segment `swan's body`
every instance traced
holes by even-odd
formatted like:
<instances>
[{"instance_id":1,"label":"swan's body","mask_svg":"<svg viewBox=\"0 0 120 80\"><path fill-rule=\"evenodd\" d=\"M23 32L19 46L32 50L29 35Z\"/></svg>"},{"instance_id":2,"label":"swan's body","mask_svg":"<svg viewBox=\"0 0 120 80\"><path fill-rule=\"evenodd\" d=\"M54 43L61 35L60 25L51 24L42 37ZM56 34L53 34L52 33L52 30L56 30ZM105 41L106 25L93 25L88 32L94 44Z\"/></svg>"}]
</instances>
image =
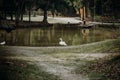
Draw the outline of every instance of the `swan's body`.
<instances>
[{"instance_id":1,"label":"swan's body","mask_svg":"<svg viewBox=\"0 0 120 80\"><path fill-rule=\"evenodd\" d=\"M62 39L61 37L60 40L59 45L63 46L67 46L67 45Z\"/></svg>"},{"instance_id":2,"label":"swan's body","mask_svg":"<svg viewBox=\"0 0 120 80\"><path fill-rule=\"evenodd\" d=\"M5 45L7 43L4 41L0 43L0 45Z\"/></svg>"}]
</instances>

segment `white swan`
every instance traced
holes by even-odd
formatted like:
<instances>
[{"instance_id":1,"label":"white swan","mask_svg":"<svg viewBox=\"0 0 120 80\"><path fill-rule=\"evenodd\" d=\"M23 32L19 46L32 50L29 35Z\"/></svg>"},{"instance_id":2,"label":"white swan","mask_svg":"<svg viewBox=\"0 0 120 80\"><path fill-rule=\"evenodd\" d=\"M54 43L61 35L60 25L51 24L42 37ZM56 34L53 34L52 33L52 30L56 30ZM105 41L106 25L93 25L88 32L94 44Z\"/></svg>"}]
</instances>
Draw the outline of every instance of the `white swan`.
<instances>
[{"instance_id":1,"label":"white swan","mask_svg":"<svg viewBox=\"0 0 120 80\"><path fill-rule=\"evenodd\" d=\"M67 45L62 39L61 37L60 40L59 45L63 46L67 46Z\"/></svg>"},{"instance_id":2,"label":"white swan","mask_svg":"<svg viewBox=\"0 0 120 80\"><path fill-rule=\"evenodd\" d=\"M0 45L5 45L7 43L4 41L0 43Z\"/></svg>"}]
</instances>

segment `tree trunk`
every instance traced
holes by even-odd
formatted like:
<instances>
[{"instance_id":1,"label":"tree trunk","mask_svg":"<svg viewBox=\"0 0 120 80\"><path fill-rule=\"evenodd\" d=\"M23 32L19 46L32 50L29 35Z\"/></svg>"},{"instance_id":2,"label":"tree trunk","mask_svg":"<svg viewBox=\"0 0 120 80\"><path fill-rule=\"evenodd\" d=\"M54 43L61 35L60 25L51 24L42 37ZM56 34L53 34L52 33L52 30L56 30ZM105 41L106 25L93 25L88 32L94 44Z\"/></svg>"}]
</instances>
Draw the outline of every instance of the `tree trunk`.
<instances>
[{"instance_id":1,"label":"tree trunk","mask_svg":"<svg viewBox=\"0 0 120 80\"><path fill-rule=\"evenodd\" d=\"M79 7L78 12L79 12L79 16L81 19L81 12Z\"/></svg>"},{"instance_id":2,"label":"tree trunk","mask_svg":"<svg viewBox=\"0 0 120 80\"><path fill-rule=\"evenodd\" d=\"M96 0L94 0L94 16L93 20L95 21L96 9Z\"/></svg>"},{"instance_id":3,"label":"tree trunk","mask_svg":"<svg viewBox=\"0 0 120 80\"><path fill-rule=\"evenodd\" d=\"M31 11L29 6L29 23L31 20Z\"/></svg>"},{"instance_id":4,"label":"tree trunk","mask_svg":"<svg viewBox=\"0 0 120 80\"><path fill-rule=\"evenodd\" d=\"M4 18L6 21L7 15L6 10L5 12Z\"/></svg>"},{"instance_id":5,"label":"tree trunk","mask_svg":"<svg viewBox=\"0 0 120 80\"><path fill-rule=\"evenodd\" d=\"M9 15L11 16L11 21L13 21L13 14Z\"/></svg>"},{"instance_id":6,"label":"tree trunk","mask_svg":"<svg viewBox=\"0 0 120 80\"><path fill-rule=\"evenodd\" d=\"M1 21L2 19L0 14L0 16L0 27L1 25Z\"/></svg>"},{"instance_id":7,"label":"tree trunk","mask_svg":"<svg viewBox=\"0 0 120 80\"><path fill-rule=\"evenodd\" d=\"M54 18L55 14L55 6L56 5L52 4L52 10L51 10L53 18Z\"/></svg>"},{"instance_id":8,"label":"tree trunk","mask_svg":"<svg viewBox=\"0 0 120 80\"><path fill-rule=\"evenodd\" d=\"M16 21L15 19L16 26L18 26L19 20L19 18L17 14L16 16Z\"/></svg>"},{"instance_id":9,"label":"tree trunk","mask_svg":"<svg viewBox=\"0 0 120 80\"><path fill-rule=\"evenodd\" d=\"M85 16L85 12L84 14L85 11L83 6L83 19L81 20L84 20Z\"/></svg>"},{"instance_id":10,"label":"tree trunk","mask_svg":"<svg viewBox=\"0 0 120 80\"><path fill-rule=\"evenodd\" d=\"M47 18L47 11L48 10L44 9L44 16L43 21L44 23L48 23Z\"/></svg>"},{"instance_id":11,"label":"tree trunk","mask_svg":"<svg viewBox=\"0 0 120 80\"><path fill-rule=\"evenodd\" d=\"M21 21L23 21L23 13L22 11L20 18L21 16Z\"/></svg>"},{"instance_id":12,"label":"tree trunk","mask_svg":"<svg viewBox=\"0 0 120 80\"><path fill-rule=\"evenodd\" d=\"M16 11L15 20L16 26L18 26L19 22L19 11Z\"/></svg>"}]
</instances>

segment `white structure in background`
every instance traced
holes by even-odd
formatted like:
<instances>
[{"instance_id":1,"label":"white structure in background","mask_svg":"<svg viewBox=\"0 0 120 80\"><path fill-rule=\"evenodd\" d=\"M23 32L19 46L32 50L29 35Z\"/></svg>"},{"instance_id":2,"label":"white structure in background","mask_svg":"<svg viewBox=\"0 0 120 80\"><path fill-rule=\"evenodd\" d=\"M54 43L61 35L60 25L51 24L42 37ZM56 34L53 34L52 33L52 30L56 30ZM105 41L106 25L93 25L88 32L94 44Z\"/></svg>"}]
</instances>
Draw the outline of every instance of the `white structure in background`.
<instances>
[{"instance_id":1,"label":"white structure in background","mask_svg":"<svg viewBox=\"0 0 120 80\"><path fill-rule=\"evenodd\" d=\"M60 38L60 40L59 45L63 46L67 46L67 43L66 45L65 40L64 42L62 38Z\"/></svg>"},{"instance_id":2,"label":"white structure in background","mask_svg":"<svg viewBox=\"0 0 120 80\"><path fill-rule=\"evenodd\" d=\"M5 45L7 43L4 41L0 43L0 45Z\"/></svg>"}]
</instances>

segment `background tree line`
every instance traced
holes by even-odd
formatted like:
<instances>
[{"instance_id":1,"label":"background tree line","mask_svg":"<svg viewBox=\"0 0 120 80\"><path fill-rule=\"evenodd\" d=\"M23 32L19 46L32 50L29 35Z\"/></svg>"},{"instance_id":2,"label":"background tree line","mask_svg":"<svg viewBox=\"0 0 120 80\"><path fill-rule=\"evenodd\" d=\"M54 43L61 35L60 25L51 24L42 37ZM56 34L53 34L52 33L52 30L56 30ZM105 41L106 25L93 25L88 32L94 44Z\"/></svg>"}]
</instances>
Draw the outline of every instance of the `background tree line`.
<instances>
[{"instance_id":1,"label":"background tree line","mask_svg":"<svg viewBox=\"0 0 120 80\"><path fill-rule=\"evenodd\" d=\"M29 22L31 19L31 12L32 10L36 10L36 12L39 8L40 9L44 12L43 16L44 16L43 22L47 23L47 11L51 11L51 12L54 18L54 14L57 12L59 12L64 16L71 16L76 15L77 10L79 13L80 8L86 7L88 9L86 9L90 16L92 18L96 16L105 16L110 17L115 19L118 18L119 20L120 16L120 4L119 6L120 2L119 0L1 0L0 3L0 18L2 19L6 19L8 15L9 16L11 17L11 20L13 20L13 16L15 16L16 25L20 19L22 22L23 18L23 14L27 13L26 12L26 9L29 13L28 12L29 18ZM89 19L89 16L88 17Z\"/></svg>"}]
</instances>

